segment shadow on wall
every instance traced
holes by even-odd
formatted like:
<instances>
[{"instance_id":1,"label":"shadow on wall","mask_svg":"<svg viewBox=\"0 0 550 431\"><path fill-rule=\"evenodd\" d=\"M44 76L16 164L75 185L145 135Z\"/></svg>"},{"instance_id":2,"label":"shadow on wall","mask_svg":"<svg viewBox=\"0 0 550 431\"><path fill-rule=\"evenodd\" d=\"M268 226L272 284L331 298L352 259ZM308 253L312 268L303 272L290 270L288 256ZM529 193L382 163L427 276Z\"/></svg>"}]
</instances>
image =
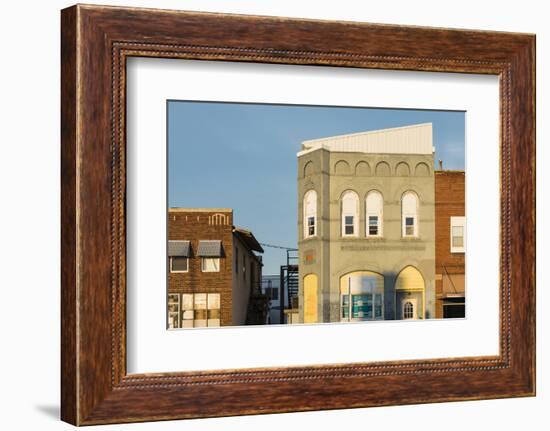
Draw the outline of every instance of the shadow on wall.
<instances>
[{"instance_id":1,"label":"shadow on wall","mask_svg":"<svg viewBox=\"0 0 550 431\"><path fill-rule=\"evenodd\" d=\"M60 418L60 407L57 405L37 405L36 404L35 409L44 415L52 419L59 420Z\"/></svg>"}]
</instances>

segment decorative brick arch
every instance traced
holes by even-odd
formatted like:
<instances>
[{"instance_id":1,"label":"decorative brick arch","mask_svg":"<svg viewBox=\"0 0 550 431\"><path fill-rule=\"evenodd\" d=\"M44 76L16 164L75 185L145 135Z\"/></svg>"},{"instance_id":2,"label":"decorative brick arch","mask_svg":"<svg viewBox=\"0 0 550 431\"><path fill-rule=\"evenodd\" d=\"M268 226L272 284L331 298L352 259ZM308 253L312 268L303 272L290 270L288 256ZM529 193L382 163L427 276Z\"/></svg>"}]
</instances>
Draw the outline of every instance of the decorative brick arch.
<instances>
[{"instance_id":1,"label":"decorative brick arch","mask_svg":"<svg viewBox=\"0 0 550 431\"><path fill-rule=\"evenodd\" d=\"M359 161L355 166L355 175L358 176L370 176L371 174L371 169L369 164L365 161Z\"/></svg>"},{"instance_id":2,"label":"decorative brick arch","mask_svg":"<svg viewBox=\"0 0 550 431\"><path fill-rule=\"evenodd\" d=\"M399 162L396 166L395 171L395 175L400 177L409 176L410 176L410 168L408 163L404 162Z\"/></svg>"},{"instance_id":3,"label":"decorative brick arch","mask_svg":"<svg viewBox=\"0 0 550 431\"><path fill-rule=\"evenodd\" d=\"M378 176L382 176L386 177L391 176L391 169L389 164L385 161L381 161L377 163L375 171L375 175Z\"/></svg>"},{"instance_id":4,"label":"decorative brick arch","mask_svg":"<svg viewBox=\"0 0 550 431\"><path fill-rule=\"evenodd\" d=\"M351 168L348 162L344 160L340 160L336 162L334 166L334 170L335 174L348 175L352 173Z\"/></svg>"},{"instance_id":5,"label":"decorative brick arch","mask_svg":"<svg viewBox=\"0 0 550 431\"><path fill-rule=\"evenodd\" d=\"M425 163L424 162L420 162L416 165L415 170L415 176L420 177L425 177L430 176L430 170L429 166Z\"/></svg>"},{"instance_id":6,"label":"decorative brick arch","mask_svg":"<svg viewBox=\"0 0 550 431\"><path fill-rule=\"evenodd\" d=\"M303 173L304 177L307 177L313 174L314 172L314 165L312 161L307 161L309 162L306 162L303 169Z\"/></svg>"}]
</instances>

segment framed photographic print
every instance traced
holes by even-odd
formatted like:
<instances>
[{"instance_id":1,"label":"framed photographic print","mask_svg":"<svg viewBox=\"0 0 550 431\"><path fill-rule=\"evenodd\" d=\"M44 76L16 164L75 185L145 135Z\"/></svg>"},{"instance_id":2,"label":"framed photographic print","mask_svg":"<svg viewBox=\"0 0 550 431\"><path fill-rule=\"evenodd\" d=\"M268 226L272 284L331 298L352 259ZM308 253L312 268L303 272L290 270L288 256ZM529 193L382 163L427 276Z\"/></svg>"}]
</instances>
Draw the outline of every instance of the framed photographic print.
<instances>
[{"instance_id":1,"label":"framed photographic print","mask_svg":"<svg viewBox=\"0 0 550 431\"><path fill-rule=\"evenodd\" d=\"M535 394L535 126L534 35L80 5L62 10L62 420L79 425L359 407L524 396Z\"/></svg>"}]
</instances>

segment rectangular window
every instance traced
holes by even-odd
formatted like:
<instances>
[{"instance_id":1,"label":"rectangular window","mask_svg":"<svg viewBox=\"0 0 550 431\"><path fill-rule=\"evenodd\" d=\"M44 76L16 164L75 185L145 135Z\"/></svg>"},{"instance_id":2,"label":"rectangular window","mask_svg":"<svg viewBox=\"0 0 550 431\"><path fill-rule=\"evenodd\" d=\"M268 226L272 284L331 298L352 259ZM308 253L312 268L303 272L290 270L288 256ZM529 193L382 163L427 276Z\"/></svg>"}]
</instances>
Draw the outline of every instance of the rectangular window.
<instances>
[{"instance_id":1,"label":"rectangular window","mask_svg":"<svg viewBox=\"0 0 550 431\"><path fill-rule=\"evenodd\" d=\"M220 304L220 294L216 293L198 293L194 294L181 294L181 326L175 326L183 328L204 327L216 327L220 326L221 319ZM174 295L178 298L179 294Z\"/></svg>"},{"instance_id":2,"label":"rectangular window","mask_svg":"<svg viewBox=\"0 0 550 431\"><path fill-rule=\"evenodd\" d=\"M465 253L465 217L461 216L454 216L450 218L451 253Z\"/></svg>"},{"instance_id":3,"label":"rectangular window","mask_svg":"<svg viewBox=\"0 0 550 431\"><path fill-rule=\"evenodd\" d=\"M352 295L352 305L351 303L352 318L356 318L369 320L373 318L373 294L362 294L360 295Z\"/></svg>"},{"instance_id":4,"label":"rectangular window","mask_svg":"<svg viewBox=\"0 0 550 431\"><path fill-rule=\"evenodd\" d=\"M220 293L209 293L207 296L207 326L212 327L220 326L221 319L220 304Z\"/></svg>"},{"instance_id":5,"label":"rectangular window","mask_svg":"<svg viewBox=\"0 0 550 431\"><path fill-rule=\"evenodd\" d=\"M180 313L181 309L180 304L180 298L179 294L168 294L168 328L171 329L180 328Z\"/></svg>"},{"instance_id":6,"label":"rectangular window","mask_svg":"<svg viewBox=\"0 0 550 431\"><path fill-rule=\"evenodd\" d=\"M218 258L209 258L203 257L201 260L201 268L202 272L219 272L220 270L220 259Z\"/></svg>"},{"instance_id":7,"label":"rectangular window","mask_svg":"<svg viewBox=\"0 0 550 431\"><path fill-rule=\"evenodd\" d=\"M369 236L378 236L379 232L378 216L369 216L369 220L368 231Z\"/></svg>"},{"instance_id":8,"label":"rectangular window","mask_svg":"<svg viewBox=\"0 0 550 431\"><path fill-rule=\"evenodd\" d=\"M349 319L349 295L345 294L341 296L342 298L342 304L341 308L342 312L342 319L350 320Z\"/></svg>"},{"instance_id":9,"label":"rectangular window","mask_svg":"<svg viewBox=\"0 0 550 431\"><path fill-rule=\"evenodd\" d=\"M207 294L203 293L194 294L194 327L207 327Z\"/></svg>"},{"instance_id":10,"label":"rectangular window","mask_svg":"<svg viewBox=\"0 0 550 431\"><path fill-rule=\"evenodd\" d=\"M464 243L464 228L461 226L453 226L452 229L452 247L463 247Z\"/></svg>"},{"instance_id":11,"label":"rectangular window","mask_svg":"<svg viewBox=\"0 0 550 431\"><path fill-rule=\"evenodd\" d=\"M415 228L414 217L405 217L405 236L415 236Z\"/></svg>"},{"instance_id":12,"label":"rectangular window","mask_svg":"<svg viewBox=\"0 0 550 431\"><path fill-rule=\"evenodd\" d=\"M444 304L443 307L443 318L464 318L465 316L465 304Z\"/></svg>"},{"instance_id":13,"label":"rectangular window","mask_svg":"<svg viewBox=\"0 0 550 431\"><path fill-rule=\"evenodd\" d=\"M307 226L308 232L308 236L314 236L315 234L315 217L311 216L307 218L307 222L308 228Z\"/></svg>"},{"instance_id":14,"label":"rectangular window","mask_svg":"<svg viewBox=\"0 0 550 431\"><path fill-rule=\"evenodd\" d=\"M345 216L345 222L344 231L345 235L354 235L354 216Z\"/></svg>"},{"instance_id":15,"label":"rectangular window","mask_svg":"<svg viewBox=\"0 0 550 431\"><path fill-rule=\"evenodd\" d=\"M187 257L179 256L172 256L170 259L170 271L173 272L188 272L188 259Z\"/></svg>"},{"instance_id":16,"label":"rectangular window","mask_svg":"<svg viewBox=\"0 0 550 431\"><path fill-rule=\"evenodd\" d=\"M181 327L186 328L193 327L194 318L194 301L193 294L182 294L182 311L183 309L182 318L182 323Z\"/></svg>"}]
</instances>

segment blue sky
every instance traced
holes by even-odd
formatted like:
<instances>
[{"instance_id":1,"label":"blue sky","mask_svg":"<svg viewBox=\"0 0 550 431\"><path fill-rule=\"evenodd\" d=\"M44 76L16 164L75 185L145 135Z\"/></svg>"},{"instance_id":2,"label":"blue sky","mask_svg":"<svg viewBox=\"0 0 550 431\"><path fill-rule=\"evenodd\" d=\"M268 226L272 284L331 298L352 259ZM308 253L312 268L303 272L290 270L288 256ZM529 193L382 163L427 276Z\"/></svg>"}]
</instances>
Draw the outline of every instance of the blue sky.
<instances>
[{"instance_id":1,"label":"blue sky","mask_svg":"<svg viewBox=\"0 0 550 431\"><path fill-rule=\"evenodd\" d=\"M443 111L284 105L202 102L168 101L168 206L173 207L233 207L235 225L250 229L260 242L297 248L297 164L296 155L303 140L357 132L429 122L433 123L433 141L436 149L435 160L443 159L445 169L464 169L465 148L465 112ZM284 251L265 248L263 274L279 274L279 267L287 261Z\"/></svg>"}]
</instances>

